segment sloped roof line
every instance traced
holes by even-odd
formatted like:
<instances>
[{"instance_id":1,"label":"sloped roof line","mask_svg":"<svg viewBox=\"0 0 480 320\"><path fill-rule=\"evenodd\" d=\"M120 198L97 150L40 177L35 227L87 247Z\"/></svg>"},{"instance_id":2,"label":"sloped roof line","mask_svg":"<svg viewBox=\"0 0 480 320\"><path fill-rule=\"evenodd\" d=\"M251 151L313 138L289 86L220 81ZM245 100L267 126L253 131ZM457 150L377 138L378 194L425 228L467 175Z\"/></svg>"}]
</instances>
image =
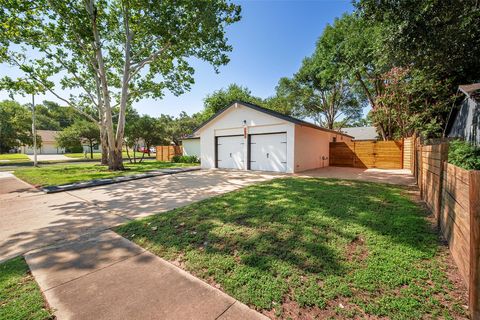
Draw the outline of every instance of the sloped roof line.
<instances>
[{"instance_id":1,"label":"sloped roof line","mask_svg":"<svg viewBox=\"0 0 480 320\"><path fill-rule=\"evenodd\" d=\"M216 113L194 130L194 134L198 132L202 128L208 124L224 112L233 106L237 103L263 113L276 117L285 121L289 122L303 126L311 127L311 128L323 131L337 134L349 137L350 138L354 138L349 135L342 132L321 127L311 123L289 116L283 114L273 110L269 109L250 103L238 100L236 100L226 107L220 110Z\"/></svg>"},{"instance_id":2,"label":"sloped roof line","mask_svg":"<svg viewBox=\"0 0 480 320\"><path fill-rule=\"evenodd\" d=\"M475 84L461 85L459 86L459 90L461 91L468 96L470 96L477 91L480 91L480 83L473 83Z\"/></svg>"}]
</instances>

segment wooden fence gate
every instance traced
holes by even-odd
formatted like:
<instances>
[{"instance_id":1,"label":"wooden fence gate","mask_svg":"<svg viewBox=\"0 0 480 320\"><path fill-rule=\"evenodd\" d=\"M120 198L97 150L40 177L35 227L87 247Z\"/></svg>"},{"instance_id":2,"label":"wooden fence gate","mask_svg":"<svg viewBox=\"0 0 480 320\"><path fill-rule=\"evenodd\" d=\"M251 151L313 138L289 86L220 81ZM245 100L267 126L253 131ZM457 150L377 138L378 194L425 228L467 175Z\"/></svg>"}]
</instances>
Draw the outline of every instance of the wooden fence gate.
<instances>
[{"instance_id":1,"label":"wooden fence gate","mask_svg":"<svg viewBox=\"0 0 480 320\"><path fill-rule=\"evenodd\" d=\"M182 155L182 147L180 146L157 146L156 149L156 160L165 162L170 161L172 160L173 156L180 155Z\"/></svg>"},{"instance_id":2,"label":"wooden fence gate","mask_svg":"<svg viewBox=\"0 0 480 320\"><path fill-rule=\"evenodd\" d=\"M403 148L404 144L403 139L399 141L367 141L345 142L330 142L330 166L337 166L363 168L399 169L403 169Z\"/></svg>"}]
</instances>

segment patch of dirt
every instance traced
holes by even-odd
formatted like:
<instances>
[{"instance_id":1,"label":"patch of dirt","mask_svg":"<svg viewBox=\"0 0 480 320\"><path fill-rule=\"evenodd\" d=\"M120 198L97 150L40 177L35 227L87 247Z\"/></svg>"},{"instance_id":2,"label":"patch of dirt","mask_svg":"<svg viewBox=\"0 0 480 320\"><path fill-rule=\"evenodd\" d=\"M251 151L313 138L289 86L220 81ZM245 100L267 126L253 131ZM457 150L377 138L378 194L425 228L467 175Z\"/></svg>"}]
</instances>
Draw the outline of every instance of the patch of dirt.
<instances>
[{"instance_id":1,"label":"patch of dirt","mask_svg":"<svg viewBox=\"0 0 480 320\"><path fill-rule=\"evenodd\" d=\"M439 250L437 254L437 259L442 263L444 267L442 271L445 273L448 279L452 283L453 288L449 290L448 295L452 298L447 300L444 295L437 295L436 297L442 305L447 306L451 306L452 302L451 300L460 301L461 303L462 314L460 314L454 310L450 311L455 314L455 319L469 319L468 314L468 290L466 284L461 276L457 266L456 265L448 248L445 243L439 246Z\"/></svg>"},{"instance_id":2,"label":"patch of dirt","mask_svg":"<svg viewBox=\"0 0 480 320\"><path fill-rule=\"evenodd\" d=\"M347 261L354 262L360 262L365 261L368 256L368 251L365 245L365 241L363 237L361 236L357 236L347 245L346 252L346 257Z\"/></svg>"},{"instance_id":3,"label":"patch of dirt","mask_svg":"<svg viewBox=\"0 0 480 320\"><path fill-rule=\"evenodd\" d=\"M296 302L288 298L279 306L275 306L270 310L262 310L261 312L266 316L272 319L292 319L299 320L322 319L369 319L376 320L381 318L365 314L362 310L355 305L350 303L348 299L342 297L329 301L324 309L317 306L309 307L302 307Z\"/></svg>"},{"instance_id":4,"label":"patch of dirt","mask_svg":"<svg viewBox=\"0 0 480 320\"><path fill-rule=\"evenodd\" d=\"M171 263L176 266L184 270L186 269L186 266L183 258L184 256L183 252L182 254L181 252L176 258L175 260L170 260L170 264Z\"/></svg>"},{"instance_id":5,"label":"patch of dirt","mask_svg":"<svg viewBox=\"0 0 480 320\"><path fill-rule=\"evenodd\" d=\"M448 294L454 301L461 301L461 312L457 312L451 308L452 301L446 299L444 295L436 295L435 298L438 299L443 306L449 306L450 311L454 314L454 319L468 319L468 290L465 282L461 276L457 266L453 259L448 247L448 243L442 235L438 225L437 219L431 210L421 198L419 189L416 187L410 187L405 190L405 194L414 202L425 210L425 217L430 227L438 236L438 246L437 257L436 257L443 267L443 271L454 288L448 290Z\"/></svg>"}]
</instances>

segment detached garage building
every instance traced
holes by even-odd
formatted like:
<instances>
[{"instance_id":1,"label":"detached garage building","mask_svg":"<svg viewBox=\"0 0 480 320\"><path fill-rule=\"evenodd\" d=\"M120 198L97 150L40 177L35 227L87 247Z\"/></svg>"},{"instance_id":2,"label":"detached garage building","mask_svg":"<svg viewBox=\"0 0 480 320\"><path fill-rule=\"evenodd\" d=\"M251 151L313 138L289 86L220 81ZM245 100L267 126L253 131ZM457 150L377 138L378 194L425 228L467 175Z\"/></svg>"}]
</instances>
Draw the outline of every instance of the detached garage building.
<instances>
[{"instance_id":1,"label":"detached garage building","mask_svg":"<svg viewBox=\"0 0 480 320\"><path fill-rule=\"evenodd\" d=\"M231 169L284 172L291 173L329 166L329 143L333 141L351 141L352 137L343 133L319 127L315 125L253 104L237 101L213 116L194 132L195 136L200 137L201 165L204 169L218 168Z\"/></svg>"}]
</instances>

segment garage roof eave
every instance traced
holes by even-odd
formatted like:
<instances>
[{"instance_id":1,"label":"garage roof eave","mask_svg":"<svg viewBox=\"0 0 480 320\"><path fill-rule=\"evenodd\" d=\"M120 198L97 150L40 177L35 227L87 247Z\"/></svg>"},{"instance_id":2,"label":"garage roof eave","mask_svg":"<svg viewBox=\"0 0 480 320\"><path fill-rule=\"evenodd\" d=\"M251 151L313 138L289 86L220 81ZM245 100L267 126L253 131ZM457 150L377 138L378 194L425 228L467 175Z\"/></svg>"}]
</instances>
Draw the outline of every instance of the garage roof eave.
<instances>
[{"instance_id":1,"label":"garage roof eave","mask_svg":"<svg viewBox=\"0 0 480 320\"><path fill-rule=\"evenodd\" d=\"M351 138L353 139L354 137L341 132L321 127L311 123L289 116L283 114L276 111L272 110L253 104L237 100L233 102L227 107L220 110L194 130L194 135L198 134L198 131L211 122L220 115L227 110L233 106L237 103L255 110L281 119L301 126L304 126L323 131L333 133Z\"/></svg>"}]
</instances>

